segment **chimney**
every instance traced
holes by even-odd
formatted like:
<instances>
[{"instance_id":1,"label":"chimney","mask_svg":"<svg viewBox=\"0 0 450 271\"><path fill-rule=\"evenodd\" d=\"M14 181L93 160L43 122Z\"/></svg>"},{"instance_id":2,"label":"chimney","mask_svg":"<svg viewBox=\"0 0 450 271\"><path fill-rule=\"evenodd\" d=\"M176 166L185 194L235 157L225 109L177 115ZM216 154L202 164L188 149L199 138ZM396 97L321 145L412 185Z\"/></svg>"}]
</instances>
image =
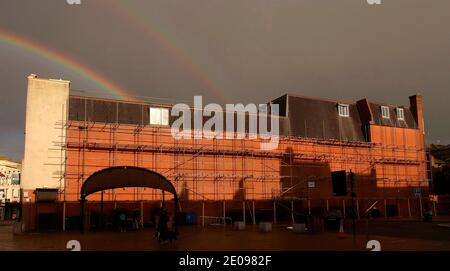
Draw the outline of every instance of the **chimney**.
<instances>
[{"instance_id":1,"label":"chimney","mask_svg":"<svg viewBox=\"0 0 450 271\"><path fill-rule=\"evenodd\" d=\"M424 134L424 128L423 109L423 100L421 94L417 94L409 97L410 101L410 109L416 122L418 126L418 129L422 131Z\"/></svg>"}]
</instances>

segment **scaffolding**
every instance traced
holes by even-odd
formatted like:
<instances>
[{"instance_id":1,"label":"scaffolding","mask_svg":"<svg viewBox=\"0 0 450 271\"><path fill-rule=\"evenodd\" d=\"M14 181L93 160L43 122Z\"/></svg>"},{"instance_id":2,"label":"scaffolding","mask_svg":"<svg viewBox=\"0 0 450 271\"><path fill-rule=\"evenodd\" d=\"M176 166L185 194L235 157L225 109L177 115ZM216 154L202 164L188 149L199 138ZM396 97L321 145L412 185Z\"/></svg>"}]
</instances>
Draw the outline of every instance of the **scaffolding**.
<instances>
[{"instance_id":1,"label":"scaffolding","mask_svg":"<svg viewBox=\"0 0 450 271\"><path fill-rule=\"evenodd\" d=\"M330 176L320 171L351 170L359 175L360 180L375 181L378 187L397 189L407 187L428 187L427 159L424 144L407 145L408 137L406 129L401 128L381 129L380 138L377 142L365 142L291 136L280 136L278 150L265 151L260 149L261 139L250 139L248 134L242 139L176 139L171 134L170 127L154 126L142 122L138 124L125 124L119 123L118 109L114 121L109 123L91 121L85 116L84 120L62 120L56 124L56 128L61 130L61 140L54 144L53 149L61 151L61 157L52 157L62 170L54 174L61 182L61 191L64 191L64 198L79 199L79 189L86 178L102 168L120 165L129 165L147 168L160 173L173 182L177 190L188 200L246 200L291 198L304 199L311 198L308 182L318 182L330 180ZM127 190L129 200L158 199L160 195L155 191L136 188L131 192ZM117 200L116 191L106 192L106 199ZM396 139L397 132L393 129L400 129L402 136L401 140ZM306 175L301 173L307 169L311 172ZM416 139L412 142L423 142L423 139Z\"/></svg>"}]
</instances>

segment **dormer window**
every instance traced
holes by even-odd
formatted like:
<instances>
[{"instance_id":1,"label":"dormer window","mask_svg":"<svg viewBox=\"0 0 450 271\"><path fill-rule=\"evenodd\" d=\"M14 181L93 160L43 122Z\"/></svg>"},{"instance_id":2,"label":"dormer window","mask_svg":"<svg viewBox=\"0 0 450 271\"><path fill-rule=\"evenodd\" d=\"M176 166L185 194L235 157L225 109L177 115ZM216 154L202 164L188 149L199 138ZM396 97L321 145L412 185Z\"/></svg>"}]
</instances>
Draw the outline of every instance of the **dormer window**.
<instances>
[{"instance_id":1,"label":"dormer window","mask_svg":"<svg viewBox=\"0 0 450 271\"><path fill-rule=\"evenodd\" d=\"M397 118L398 120L402 120L406 119L404 117L404 109L399 107L397 108L396 109Z\"/></svg>"},{"instance_id":2,"label":"dormer window","mask_svg":"<svg viewBox=\"0 0 450 271\"><path fill-rule=\"evenodd\" d=\"M150 107L150 124L153 125L160 125L165 126L169 125L169 109L167 108Z\"/></svg>"},{"instance_id":3,"label":"dormer window","mask_svg":"<svg viewBox=\"0 0 450 271\"><path fill-rule=\"evenodd\" d=\"M349 117L349 105L347 104L338 104L338 112L339 116L344 117Z\"/></svg>"},{"instance_id":4,"label":"dormer window","mask_svg":"<svg viewBox=\"0 0 450 271\"><path fill-rule=\"evenodd\" d=\"M386 118L389 119L390 117L389 107L385 106L381 106L381 112L382 118Z\"/></svg>"}]
</instances>

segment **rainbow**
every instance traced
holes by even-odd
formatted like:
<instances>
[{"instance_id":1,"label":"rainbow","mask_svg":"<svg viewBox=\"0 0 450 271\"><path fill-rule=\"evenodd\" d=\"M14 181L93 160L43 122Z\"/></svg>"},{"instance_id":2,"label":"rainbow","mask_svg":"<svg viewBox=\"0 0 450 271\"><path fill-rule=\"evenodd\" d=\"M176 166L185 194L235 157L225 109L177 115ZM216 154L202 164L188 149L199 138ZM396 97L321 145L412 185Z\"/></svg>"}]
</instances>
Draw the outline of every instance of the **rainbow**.
<instances>
[{"instance_id":1,"label":"rainbow","mask_svg":"<svg viewBox=\"0 0 450 271\"><path fill-rule=\"evenodd\" d=\"M174 60L178 61L180 65L184 67L195 78L209 91L217 98L223 102L227 102L229 98L210 80L205 71L202 70L183 49L178 46L162 31L151 25L146 21L144 16L141 15L131 7L128 2L124 1L108 1L108 7L112 8L115 12L118 15L125 21L133 25L139 31L149 37L154 41L162 48L172 56Z\"/></svg>"},{"instance_id":2,"label":"rainbow","mask_svg":"<svg viewBox=\"0 0 450 271\"><path fill-rule=\"evenodd\" d=\"M115 98L122 100L136 100L129 93L129 92L120 86L86 65L81 63L73 58L66 55L54 49L52 49L26 37L20 35L16 33L9 32L0 28L0 42L9 45L13 47L22 49L33 54L44 57L77 73L99 86L102 90L106 91Z\"/></svg>"}]
</instances>

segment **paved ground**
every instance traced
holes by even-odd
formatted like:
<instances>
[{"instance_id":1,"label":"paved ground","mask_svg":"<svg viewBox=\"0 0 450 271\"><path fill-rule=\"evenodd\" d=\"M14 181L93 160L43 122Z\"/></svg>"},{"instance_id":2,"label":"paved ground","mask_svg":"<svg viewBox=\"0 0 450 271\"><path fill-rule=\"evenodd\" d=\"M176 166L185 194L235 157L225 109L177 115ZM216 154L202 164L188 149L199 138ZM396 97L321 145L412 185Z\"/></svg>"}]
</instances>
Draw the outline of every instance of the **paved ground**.
<instances>
[{"instance_id":1,"label":"paved ground","mask_svg":"<svg viewBox=\"0 0 450 271\"><path fill-rule=\"evenodd\" d=\"M448 219L426 223L417 221L394 220L370 221L368 231L366 221L362 220L357 223L358 233L355 242L351 234L351 221L346 222L346 236L342 238L335 232L295 234L282 225L278 225L269 233L260 233L257 227L250 226L244 231L237 231L219 226L210 226L205 228L197 227L180 227L180 237L172 246L168 245L160 246L153 237L153 230L147 229L136 232L127 232L123 233L110 231L96 232L88 232L84 234L77 232L53 232L29 233L18 235L12 235L12 225L0 225L0 250L66 250L67 240L79 240L83 250L103 250L107 251L128 250L366 250L366 244L368 240L380 240L382 250L450 250L450 228L441 227L437 224L448 223Z\"/></svg>"}]
</instances>

